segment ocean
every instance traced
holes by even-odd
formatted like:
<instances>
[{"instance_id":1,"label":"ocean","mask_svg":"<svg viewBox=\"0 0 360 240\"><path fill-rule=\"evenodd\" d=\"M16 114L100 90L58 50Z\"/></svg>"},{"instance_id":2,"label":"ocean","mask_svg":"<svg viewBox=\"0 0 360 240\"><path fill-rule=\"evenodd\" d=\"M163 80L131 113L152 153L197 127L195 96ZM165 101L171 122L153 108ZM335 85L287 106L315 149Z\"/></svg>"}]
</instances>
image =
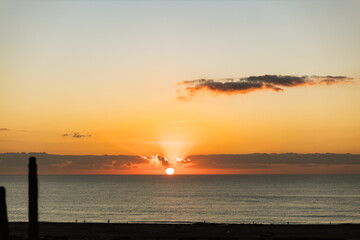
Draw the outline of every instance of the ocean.
<instances>
[{"instance_id":1,"label":"ocean","mask_svg":"<svg viewBox=\"0 0 360 240\"><path fill-rule=\"evenodd\" d=\"M127 223L192 223L196 222L225 223L302 224L356 223L360 223L360 175L176 175L172 176L152 175L112 175L102 176L74 175L70 176L39 176L39 220L53 222L98 222ZM0 186L6 186L8 213L9 221L27 221L27 176L0 176Z\"/></svg>"}]
</instances>

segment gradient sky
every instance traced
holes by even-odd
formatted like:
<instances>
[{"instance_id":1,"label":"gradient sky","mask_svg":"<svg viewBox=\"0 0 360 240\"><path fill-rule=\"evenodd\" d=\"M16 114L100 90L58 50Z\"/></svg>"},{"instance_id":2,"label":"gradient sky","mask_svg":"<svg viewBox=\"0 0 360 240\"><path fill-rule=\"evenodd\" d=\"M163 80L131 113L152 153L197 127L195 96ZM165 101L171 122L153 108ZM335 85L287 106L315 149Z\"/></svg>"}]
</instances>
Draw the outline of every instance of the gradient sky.
<instances>
[{"instance_id":1,"label":"gradient sky","mask_svg":"<svg viewBox=\"0 0 360 240\"><path fill-rule=\"evenodd\" d=\"M197 154L288 153L360 153L360 26L360 1L0 1L0 152L44 152L58 154L123 154L153 155L160 153L169 157ZM304 76L345 76L353 78L352 83L287 88L283 92L259 91L246 94L225 95L206 92L186 101L178 101L178 82L200 79L218 79L260 76L266 74Z\"/></svg>"}]
</instances>

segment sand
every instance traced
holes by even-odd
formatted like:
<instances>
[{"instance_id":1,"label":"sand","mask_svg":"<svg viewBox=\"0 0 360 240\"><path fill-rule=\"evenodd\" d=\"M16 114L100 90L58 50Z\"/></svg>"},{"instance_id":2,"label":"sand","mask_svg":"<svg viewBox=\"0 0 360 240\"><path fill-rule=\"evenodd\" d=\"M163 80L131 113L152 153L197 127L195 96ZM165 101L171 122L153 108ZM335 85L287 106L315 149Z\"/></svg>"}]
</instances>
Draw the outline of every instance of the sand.
<instances>
[{"instance_id":1,"label":"sand","mask_svg":"<svg viewBox=\"0 0 360 240\"><path fill-rule=\"evenodd\" d=\"M242 240L252 239L257 240L289 240L293 239L298 240L323 240L360 239L360 224L320 225L273 225L251 224L151 224L124 224L102 223L39 223L40 238L46 240L64 240L68 239L95 240L104 240L137 239L142 240L155 239L168 240L172 239L183 240L203 240L207 239L216 240L233 240L237 239ZM27 239L27 223L13 223L10 223L10 235L13 240Z\"/></svg>"}]
</instances>

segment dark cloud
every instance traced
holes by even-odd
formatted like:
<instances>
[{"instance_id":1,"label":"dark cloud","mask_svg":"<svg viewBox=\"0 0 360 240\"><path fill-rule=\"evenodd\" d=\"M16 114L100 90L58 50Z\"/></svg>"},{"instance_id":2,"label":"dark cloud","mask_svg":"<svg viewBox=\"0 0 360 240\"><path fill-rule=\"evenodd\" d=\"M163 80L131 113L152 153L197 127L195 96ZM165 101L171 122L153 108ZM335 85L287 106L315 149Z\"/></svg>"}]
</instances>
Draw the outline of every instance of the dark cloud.
<instances>
[{"instance_id":1,"label":"dark cloud","mask_svg":"<svg viewBox=\"0 0 360 240\"><path fill-rule=\"evenodd\" d=\"M292 87L308 85L329 85L341 83L346 83L354 79L344 76L302 76L280 75L263 75L261 76L250 76L245 78L220 80L206 79L202 79L180 82L179 85L185 86L185 93L180 91L178 98L184 100L195 95L199 92L208 91L221 94L226 94L230 95L235 94L245 94L250 92L268 89L278 92L284 90L283 87Z\"/></svg>"},{"instance_id":2,"label":"dark cloud","mask_svg":"<svg viewBox=\"0 0 360 240\"><path fill-rule=\"evenodd\" d=\"M331 153L321 154L299 154L295 153L273 154L265 154L255 153L253 154L242 154L196 155L188 156L178 163L178 167L202 169L266 169L270 171L279 168L298 169L305 168L309 169L322 167L323 168L332 167L335 169L345 167L350 170L359 171L360 167L360 154L335 154ZM131 155L61 155L42 153L0 153L0 174L26 174L29 156L34 156L38 159L39 174L74 174L83 173L87 174L99 171L129 169L136 168L139 164L143 164L151 166L152 160L158 160L165 167L170 164L165 157L159 155L152 157L143 157Z\"/></svg>"},{"instance_id":3,"label":"dark cloud","mask_svg":"<svg viewBox=\"0 0 360 240\"><path fill-rule=\"evenodd\" d=\"M62 155L42 153L0 153L0 174L10 174L14 173L17 174L26 173L27 169L28 160L30 156L35 156L37 159L40 172L56 174L59 173L68 173L66 174L76 173L80 171L104 170L111 169L128 169L139 164L147 164L149 161L138 156L130 155Z\"/></svg>"},{"instance_id":4,"label":"dark cloud","mask_svg":"<svg viewBox=\"0 0 360 240\"><path fill-rule=\"evenodd\" d=\"M91 137L90 133L89 135L86 135L82 134L75 132L77 133L73 133L72 137L75 138L76 138Z\"/></svg>"},{"instance_id":5,"label":"dark cloud","mask_svg":"<svg viewBox=\"0 0 360 240\"><path fill-rule=\"evenodd\" d=\"M61 135L61 136L66 137L70 136L74 138L81 138L89 137L93 136L91 134L85 135L87 134L82 134L78 132L73 132L75 133L66 133Z\"/></svg>"},{"instance_id":6,"label":"dark cloud","mask_svg":"<svg viewBox=\"0 0 360 240\"><path fill-rule=\"evenodd\" d=\"M0 131L10 131L10 129L6 128L0 128Z\"/></svg>"},{"instance_id":7,"label":"dark cloud","mask_svg":"<svg viewBox=\"0 0 360 240\"><path fill-rule=\"evenodd\" d=\"M163 166L168 166L169 164L168 160L164 157L159 155L156 156L158 160L162 163Z\"/></svg>"},{"instance_id":8,"label":"dark cloud","mask_svg":"<svg viewBox=\"0 0 360 240\"><path fill-rule=\"evenodd\" d=\"M331 153L321 154L317 153L313 154L303 154L291 153L277 154L255 153L253 154L237 154L233 155L229 154L211 155L197 155L189 156L191 167L197 168L216 169L245 169L268 168L274 165L280 164L287 165L299 165L303 166L324 165L360 165L360 155L348 154L335 154Z\"/></svg>"},{"instance_id":9,"label":"dark cloud","mask_svg":"<svg viewBox=\"0 0 360 240\"><path fill-rule=\"evenodd\" d=\"M167 161L166 157L162 156L158 154L155 156L144 156L143 158L149 161L159 161L162 165L166 167L167 166L170 164L168 160Z\"/></svg>"}]
</instances>

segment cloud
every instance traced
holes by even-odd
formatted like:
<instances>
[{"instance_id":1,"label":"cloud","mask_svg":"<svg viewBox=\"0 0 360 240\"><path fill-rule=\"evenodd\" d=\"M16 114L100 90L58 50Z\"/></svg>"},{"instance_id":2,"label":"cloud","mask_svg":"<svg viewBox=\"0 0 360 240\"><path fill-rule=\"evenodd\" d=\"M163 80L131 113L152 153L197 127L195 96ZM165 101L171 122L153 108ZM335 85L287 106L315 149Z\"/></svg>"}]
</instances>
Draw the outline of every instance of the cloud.
<instances>
[{"instance_id":1,"label":"cloud","mask_svg":"<svg viewBox=\"0 0 360 240\"><path fill-rule=\"evenodd\" d=\"M305 154L291 153L275 154L255 153L253 154L233 154L205 155L194 155L188 157L188 162L191 163L191 167L195 168L216 169L247 169L270 168L274 165L305 166L324 165L360 165L360 155L350 154L338 154L328 153L324 154L314 153Z\"/></svg>"},{"instance_id":2,"label":"cloud","mask_svg":"<svg viewBox=\"0 0 360 240\"><path fill-rule=\"evenodd\" d=\"M82 172L88 173L88 172L111 169L116 170L128 169L134 167L139 164L148 164L149 161L138 156L130 155L62 155L42 153L0 153L0 174L25 174L27 171L28 157L33 156L37 158L40 173L53 174L65 173L68 174Z\"/></svg>"},{"instance_id":3,"label":"cloud","mask_svg":"<svg viewBox=\"0 0 360 240\"><path fill-rule=\"evenodd\" d=\"M314 153L305 154L289 153L277 154L255 153L253 154L229 154L207 155L192 155L184 158L177 162L175 167L187 169L223 169L225 170L238 169L242 170L247 169L259 170L269 172L279 171L284 174L291 170L294 173L300 173L317 169L318 173L327 173L330 167L334 173L345 173L349 172L360 173L360 154L338 154L328 153L324 154ZM115 170L130 170L136 168L141 168L141 166L158 168L160 165L154 165L154 160L163 167L169 166L169 161L163 156L143 157L132 155L64 155L41 153L0 153L0 174L26 174L29 156L34 156L38 159L39 174L77 174L81 173L88 174L106 173L110 170L111 174Z\"/></svg>"},{"instance_id":4,"label":"cloud","mask_svg":"<svg viewBox=\"0 0 360 240\"><path fill-rule=\"evenodd\" d=\"M91 137L90 133L89 135L86 135L78 133L73 133L72 137L75 138L76 138Z\"/></svg>"},{"instance_id":5,"label":"cloud","mask_svg":"<svg viewBox=\"0 0 360 240\"><path fill-rule=\"evenodd\" d=\"M70 136L74 138L81 138L90 137L93 135L89 134L88 135L84 134L80 134L79 132L76 132L72 133L67 133L60 135L64 137L68 137Z\"/></svg>"},{"instance_id":6,"label":"cloud","mask_svg":"<svg viewBox=\"0 0 360 240\"><path fill-rule=\"evenodd\" d=\"M149 161L153 161L158 162L163 166L165 167L169 165L170 164L168 160L167 161L166 157L162 156L158 154L155 156L143 156L142 158L147 160Z\"/></svg>"},{"instance_id":7,"label":"cloud","mask_svg":"<svg viewBox=\"0 0 360 240\"><path fill-rule=\"evenodd\" d=\"M161 162L163 166L168 166L169 164L168 160L164 157L159 155L157 155L157 159Z\"/></svg>"},{"instance_id":8,"label":"cloud","mask_svg":"<svg viewBox=\"0 0 360 240\"><path fill-rule=\"evenodd\" d=\"M309 85L331 85L341 83L347 83L354 79L344 76L302 76L280 75L264 75L260 76L251 76L244 78L235 79L231 78L222 80L205 79L201 79L189 81L184 81L177 84L186 88L182 91L180 89L178 99L185 100L196 95L198 93L208 91L219 94L226 94L230 95L237 94L246 94L255 91L270 89L276 92L284 91L283 87L293 87Z\"/></svg>"},{"instance_id":9,"label":"cloud","mask_svg":"<svg viewBox=\"0 0 360 240\"><path fill-rule=\"evenodd\" d=\"M6 128L0 128L0 131L10 131L10 129Z\"/></svg>"}]
</instances>

